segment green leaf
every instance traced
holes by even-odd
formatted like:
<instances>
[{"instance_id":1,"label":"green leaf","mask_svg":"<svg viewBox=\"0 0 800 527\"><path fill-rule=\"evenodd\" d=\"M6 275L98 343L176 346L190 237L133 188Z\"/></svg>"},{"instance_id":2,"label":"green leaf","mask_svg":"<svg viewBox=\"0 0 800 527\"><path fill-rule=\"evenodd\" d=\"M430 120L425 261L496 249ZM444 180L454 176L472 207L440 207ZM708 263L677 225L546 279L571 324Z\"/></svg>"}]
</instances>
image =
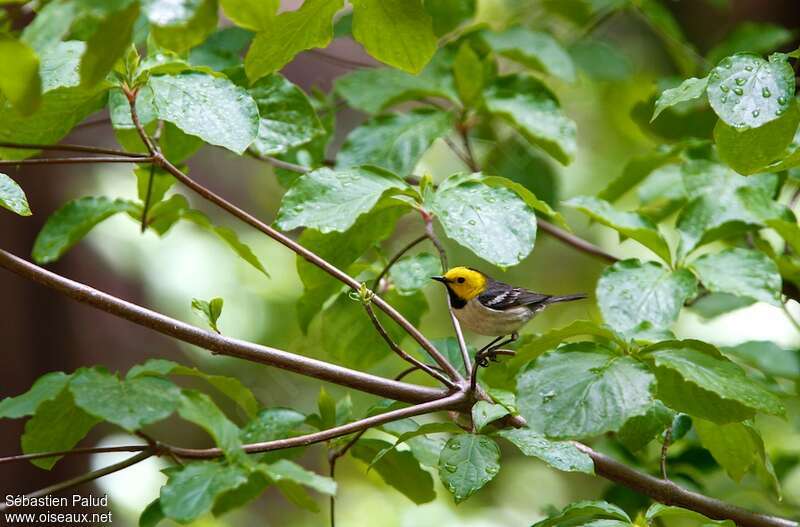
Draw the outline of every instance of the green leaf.
<instances>
[{"instance_id":1,"label":"green leaf","mask_svg":"<svg viewBox=\"0 0 800 527\"><path fill-rule=\"evenodd\" d=\"M659 503L655 503L648 508L645 514L645 519L650 526L658 518L662 518L666 519L670 518L691 520L693 523L705 526L713 526L718 525L722 527L735 527L735 524L729 520L712 520L697 512L673 506L669 506Z\"/></svg>"},{"instance_id":2,"label":"green leaf","mask_svg":"<svg viewBox=\"0 0 800 527\"><path fill-rule=\"evenodd\" d=\"M173 186L176 181L174 177L163 169L154 167L152 186L150 182L151 167L135 167L134 172L137 179L137 193L139 200L143 202L147 200L148 188L150 186L150 200L151 206L162 201L167 191Z\"/></svg>"},{"instance_id":3,"label":"green leaf","mask_svg":"<svg viewBox=\"0 0 800 527\"><path fill-rule=\"evenodd\" d=\"M557 514L534 524L533 527L554 527L562 525L590 525L589 521L598 518L604 518L612 520L618 520L630 524L631 521L628 515L620 508L613 504L603 501L579 501L571 504L564 508Z\"/></svg>"},{"instance_id":4,"label":"green leaf","mask_svg":"<svg viewBox=\"0 0 800 527\"><path fill-rule=\"evenodd\" d=\"M485 401L478 401L473 406L471 410L471 415L476 432L481 432L486 426L499 419L506 416L510 413L507 408L499 404L495 404Z\"/></svg>"},{"instance_id":5,"label":"green leaf","mask_svg":"<svg viewBox=\"0 0 800 527\"><path fill-rule=\"evenodd\" d=\"M32 215L27 199L23 190L16 182L6 175L0 172L0 206L21 216L28 216Z\"/></svg>"},{"instance_id":6,"label":"green leaf","mask_svg":"<svg viewBox=\"0 0 800 527\"><path fill-rule=\"evenodd\" d=\"M337 155L337 166L348 167L367 164L382 167L402 175L406 175L412 173L419 160L435 140L448 134L453 125L453 115L448 112L426 108L422 108L403 113L393 113L376 116L349 133L346 141Z\"/></svg>"},{"instance_id":7,"label":"green leaf","mask_svg":"<svg viewBox=\"0 0 800 527\"><path fill-rule=\"evenodd\" d=\"M512 191L525 201L525 203L538 212L546 216L552 221L566 230L572 231L561 213L557 212L546 202L540 199L524 185L504 177L483 175L478 172L467 177L467 179L484 183L489 186L496 188L506 188Z\"/></svg>"},{"instance_id":8,"label":"green leaf","mask_svg":"<svg viewBox=\"0 0 800 527\"><path fill-rule=\"evenodd\" d=\"M432 17L434 31L437 36L442 36L450 32L475 15L476 7L476 0L425 0L424 3L425 8Z\"/></svg>"},{"instance_id":9,"label":"green leaf","mask_svg":"<svg viewBox=\"0 0 800 527\"><path fill-rule=\"evenodd\" d=\"M708 83L708 76L700 79L694 77L685 80L677 87L665 90L660 95L656 101L651 123L654 120L666 109L687 101L693 100L701 97L705 94Z\"/></svg>"},{"instance_id":10,"label":"green leaf","mask_svg":"<svg viewBox=\"0 0 800 527\"><path fill-rule=\"evenodd\" d=\"M242 62L241 55L244 49L250 42L253 36L251 32L238 27L229 27L218 30L199 46L193 48L189 53L189 63L193 66L205 66L217 71L240 66Z\"/></svg>"},{"instance_id":11,"label":"green leaf","mask_svg":"<svg viewBox=\"0 0 800 527\"><path fill-rule=\"evenodd\" d=\"M253 82L268 74L276 72L293 59L296 54L307 49L325 47L331 41L333 34L332 16L342 7L342 0L308 0L296 11L284 12L268 20L256 36L245 58L245 68L248 78Z\"/></svg>"},{"instance_id":12,"label":"green leaf","mask_svg":"<svg viewBox=\"0 0 800 527\"><path fill-rule=\"evenodd\" d=\"M725 57L738 52L749 52L761 55L771 52L794 40L794 32L770 23L754 22L747 21L738 25L719 43L712 48L707 54L707 61L715 64Z\"/></svg>"},{"instance_id":13,"label":"green leaf","mask_svg":"<svg viewBox=\"0 0 800 527\"><path fill-rule=\"evenodd\" d=\"M143 9L150 23L150 34L159 46L178 53L182 53L204 41L217 28L217 0L190 0L178 2L171 0L146 0L143 4Z\"/></svg>"},{"instance_id":14,"label":"green leaf","mask_svg":"<svg viewBox=\"0 0 800 527\"><path fill-rule=\"evenodd\" d=\"M499 266L510 266L518 263L528 256L534 246L536 235L536 218L533 208L516 193L506 188L497 188L484 183L482 176L462 175L450 178L439 187L428 206L436 215L448 236L469 249L481 258Z\"/></svg>"},{"instance_id":15,"label":"green leaf","mask_svg":"<svg viewBox=\"0 0 800 527\"><path fill-rule=\"evenodd\" d=\"M442 273L441 263L439 258L429 253L422 253L417 255L405 257L399 260L390 268L389 275L393 284L400 295L410 295L430 284L432 276L438 275Z\"/></svg>"},{"instance_id":16,"label":"green leaf","mask_svg":"<svg viewBox=\"0 0 800 527\"><path fill-rule=\"evenodd\" d=\"M573 443L565 441L550 441L540 434L528 428L501 430L497 435L506 439L519 448L524 455L537 458L558 470L572 472L582 472L590 474L594 474L594 463L589 455L579 450Z\"/></svg>"},{"instance_id":17,"label":"green leaf","mask_svg":"<svg viewBox=\"0 0 800 527\"><path fill-rule=\"evenodd\" d=\"M24 42L17 40L3 33L0 37L0 92L21 114L28 115L34 112L41 104L42 83L39 72L39 60L35 51Z\"/></svg>"},{"instance_id":18,"label":"green leaf","mask_svg":"<svg viewBox=\"0 0 800 527\"><path fill-rule=\"evenodd\" d=\"M609 328L590 321L578 320L562 328L554 329L529 339L523 338L516 350L516 355L506 363L511 367L517 369L546 352L556 348L560 344L568 339L578 336L585 336L596 337L602 340L613 341L619 337Z\"/></svg>"},{"instance_id":19,"label":"green leaf","mask_svg":"<svg viewBox=\"0 0 800 527\"><path fill-rule=\"evenodd\" d=\"M138 523L138 527L157 527L158 524L166 518L161 506L159 498L156 498L144 509L139 517Z\"/></svg>"},{"instance_id":20,"label":"green leaf","mask_svg":"<svg viewBox=\"0 0 800 527\"><path fill-rule=\"evenodd\" d=\"M792 379L800 379L800 356L795 351L782 348L770 341L750 341L731 347L720 348L723 353L728 356L755 368L768 375Z\"/></svg>"},{"instance_id":21,"label":"green leaf","mask_svg":"<svg viewBox=\"0 0 800 527\"><path fill-rule=\"evenodd\" d=\"M710 104L719 117L727 124L736 128L756 128L778 118L787 110L789 102L793 99L795 88L794 72L785 55L777 53L770 56L768 61L754 54L741 53L724 59L710 72L707 92Z\"/></svg>"},{"instance_id":22,"label":"green leaf","mask_svg":"<svg viewBox=\"0 0 800 527\"><path fill-rule=\"evenodd\" d=\"M434 346L445 358L449 362L464 376L469 375L465 371L463 359L457 339L453 336L439 339L431 339L431 342ZM424 358L424 362L432 366L437 366L436 362L427 353L421 346L418 351ZM468 344L468 350L470 357L474 357L477 350Z\"/></svg>"},{"instance_id":23,"label":"green leaf","mask_svg":"<svg viewBox=\"0 0 800 527\"><path fill-rule=\"evenodd\" d=\"M322 345L327 354L337 362L359 369L365 369L391 353L390 348L376 330L367 315L360 301L352 299L347 293L343 293L322 313ZM409 296L402 296L394 291L390 291L382 297L397 309L413 324L417 324L427 307L427 301L421 291ZM393 340L399 344L407 334L382 312L378 311L376 316Z\"/></svg>"},{"instance_id":24,"label":"green leaf","mask_svg":"<svg viewBox=\"0 0 800 527\"><path fill-rule=\"evenodd\" d=\"M147 222L147 226L154 231L160 236L164 236L181 218L190 213L188 200L180 194L175 194L168 199L152 205L148 213ZM138 222L141 220L141 212L137 211L133 218Z\"/></svg>"},{"instance_id":25,"label":"green leaf","mask_svg":"<svg viewBox=\"0 0 800 527\"><path fill-rule=\"evenodd\" d=\"M196 210L189 210L182 213L182 217L194 223L200 227L216 235L223 241L241 258L268 277L270 276L257 257L249 246L240 241L237 233L227 227L217 226L212 223L210 219L201 212Z\"/></svg>"},{"instance_id":26,"label":"green leaf","mask_svg":"<svg viewBox=\"0 0 800 527\"><path fill-rule=\"evenodd\" d=\"M676 414L656 399L645 414L631 418L625 424L617 433L617 437L622 444L631 452L635 452L640 450L646 446L655 438L667 429L671 427ZM680 438L674 437L674 441Z\"/></svg>"},{"instance_id":27,"label":"green leaf","mask_svg":"<svg viewBox=\"0 0 800 527\"><path fill-rule=\"evenodd\" d=\"M598 81L623 81L631 78L633 71L633 66L630 59L621 48L606 41L588 37L584 37L569 47L569 53L577 68L584 71L590 77Z\"/></svg>"},{"instance_id":28,"label":"green leaf","mask_svg":"<svg viewBox=\"0 0 800 527\"><path fill-rule=\"evenodd\" d=\"M9 102L0 103L0 141L19 143L54 144L63 138L75 125L104 105L108 87L104 82L90 88L80 87L80 79L78 73L78 63L85 47L84 42L61 42L40 53L40 62L39 73L42 83L42 99L37 111L29 115L20 114ZM36 150L7 149L0 148L0 157L7 159L24 159L34 154Z\"/></svg>"},{"instance_id":29,"label":"green leaf","mask_svg":"<svg viewBox=\"0 0 800 527\"><path fill-rule=\"evenodd\" d=\"M514 127L531 143L539 146L561 163L566 165L571 162L577 151L575 123L564 115L555 96L544 84L532 77L516 74L498 77L487 89L484 94L487 109L489 113L508 122Z\"/></svg>"},{"instance_id":30,"label":"green leaf","mask_svg":"<svg viewBox=\"0 0 800 527\"><path fill-rule=\"evenodd\" d=\"M484 84L485 70L484 64L468 42L464 42L460 46L453 63L453 75L455 84L460 98L464 105L469 106L473 104L480 98Z\"/></svg>"},{"instance_id":31,"label":"green leaf","mask_svg":"<svg viewBox=\"0 0 800 527\"><path fill-rule=\"evenodd\" d=\"M180 523L188 523L205 513L211 510L217 500L221 495L245 484L249 478L246 469L238 465L232 465L214 461L200 461L177 467L172 467L166 470L169 480L161 489L159 499L163 513L169 518Z\"/></svg>"},{"instance_id":32,"label":"green leaf","mask_svg":"<svg viewBox=\"0 0 800 527\"><path fill-rule=\"evenodd\" d=\"M404 420L387 423L382 426L382 430L398 437L398 442L405 442L409 447L412 453L422 465L430 468L434 468L438 467L440 453L443 448L445 443L445 439L440 437L434 437L432 431L427 435L416 435L421 429L430 430L431 423L421 425L417 424L413 419L404 419ZM407 438L409 434L413 435L413 437Z\"/></svg>"},{"instance_id":33,"label":"green leaf","mask_svg":"<svg viewBox=\"0 0 800 527\"><path fill-rule=\"evenodd\" d=\"M153 76L142 92L150 91L157 118L173 123L180 129L188 134L197 136L211 144L225 147L241 155L257 137L259 126L259 115L255 100L242 88L237 86L227 79L200 73L186 73L178 75Z\"/></svg>"},{"instance_id":34,"label":"green leaf","mask_svg":"<svg viewBox=\"0 0 800 527\"><path fill-rule=\"evenodd\" d=\"M240 436L243 443L249 443L264 442L291 437L295 432L306 420L305 415L293 409L292 408L266 408L260 411L255 419L249 422L242 430Z\"/></svg>"},{"instance_id":35,"label":"green leaf","mask_svg":"<svg viewBox=\"0 0 800 527\"><path fill-rule=\"evenodd\" d=\"M139 15L139 5L134 2L124 10L116 11L104 18L86 43L86 49L81 58L80 68L81 85L90 86L102 81L130 46L135 23Z\"/></svg>"},{"instance_id":36,"label":"green leaf","mask_svg":"<svg viewBox=\"0 0 800 527\"><path fill-rule=\"evenodd\" d=\"M269 26L269 22L277 13L280 4L280 0L220 0L221 6L226 16L236 24L247 29L256 30L264 29Z\"/></svg>"},{"instance_id":37,"label":"green leaf","mask_svg":"<svg viewBox=\"0 0 800 527\"><path fill-rule=\"evenodd\" d=\"M77 5L73 2L56 1L50 2L38 9L35 18L22 30L21 40L27 44L37 52L41 53L48 48L57 45L67 35L78 12Z\"/></svg>"},{"instance_id":38,"label":"green leaf","mask_svg":"<svg viewBox=\"0 0 800 527\"><path fill-rule=\"evenodd\" d=\"M730 477L739 483L742 478L750 469L758 458L758 434L749 426L743 423L734 423L719 425L700 419L694 419L694 426L702 446L708 450L717 462L723 467Z\"/></svg>"},{"instance_id":39,"label":"green leaf","mask_svg":"<svg viewBox=\"0 0 800 527\"><path fill-rule=\"evenodd\" d=\"M520 63L530 68L559 78L570 83L575 80L575 70L570 56L566 51L553 37L546 33L531 30L518 26L499 33L485 31L481 34L483 38L495 53Z\"/></svg>"},{"instance_id":40,"label":"green leaf","mask_svg":"<svg viewBox=\"0 0 800 527\"><path fill-rule=\"evenodd\" d=\"M658 398L673 409L720 424L744 420L751 417L758 411L775 415L784 415L785 409L780 399L756 381L748 377L742 368L722 356L714 349L692 347L684 342L667 342L658 346L666 348L653 352L651 356L655 364L658 381Z\"/></svg>"},{"instance_id":41,"label":"green leaf","mask_svg":"<svg viewBox=\"0 0 800 527\"><path fill-rule=\"evenodd\" d=\"M441 453L439 464L439 475L442 482L453 495L456 503L462 502L479 490L495 477L500 468L499 460L500 452L498 445L490 438L484 435L470 434L463 433L449 439Z\"/></svg>"},{"instance_id":42,"label":"green leaf","mask_svg":"<svg viewBox=\"0 0 800 527\"><path fill-rule=\"evenodd\" d=\"M38 378L27 392L15 397L7 397L0 401L0 418L18 418L35 414L39 406L46 401L50 401L58 396L66 386L71 376L61 372L50 372Z\"/></svg>"},{"instance_id":43,"label":"green leaf","mask_svg":"<svg viewBox=\"0 0 800 527\"><path fill-rule=\"evenodd\" d=\"M720 159L741 174L747 175L762 171L773 161L779 158L792 142L800 122L800 113L795 102L791 102L780 117L757 128L741 130L730 126L720 119L714 129L714 137Z\"/></svg>"},{"instance_id":44,"label":"green leaf","mask_svg":"<svg viewBox=\"0 0 800 527\"><path fill-rule=\"evenodd\" d=\"M261 79L250 87L248 91L257 104L260 116L258 134L251 146L252 150L263 156L272 155L286 152L292 148L308 143L325 132L310 101L303 91L279 74L273 74Z\"/></svg>"},{"instance_id":45,"label":"green leaf","mask_svg":"<svg viewBox=\"0 0 800 527\"><path fill-rule=\"evenodd\" d=\"M634 157L626 163L621 175L612 181L598 194L599 198L612 202L616 201L630 190L635 188L651 174L658 169L668 164L679 160L679 153L686 147L686 143L673 146L664 150L660 149L641 156Z\"/></svg>"},{"instance_id":46,"label":"green leaf","mask_svg":"<svg viewBox=\"0 0 800 527\"><path fill-rule=\"evenodd\" d=\"M174 164L181 164L198 151L204 144L203 140L198 137L184 133L181 129L169 122L164 122L159 143L162 153L168 160Z\"/></svg>"},{"instance_id":47,"label":"green leaf","mask_svg":"<svg viewBox=\"0 0 800 527\"><path fill-rule=\"evenodd\" d=\"M50 263L57 260L99 223L116 214L133 210L134 206L131 202L118 199L113 201L104 197L86 197L69 202L50 216L35 240L32 252L33 259L38 263L43 264Z\"/></svg>"},{"instance_id":48,"label":"green leaf","mask_svg":"<svg viewBox=\"0 0 800 527\"><path fill-rule=\"evenodd\" d=\"M699 246L721 238L732 236L772 220L787 219L791 217L787 209L771 199L777 187L777 177L773 174L758 174L747 177L737 174L723 165L703 160L696 160L682 165L683 182L690 201L677 218L677 226L681 236L679 255L685 256Z\"/></svg>"},{"instance_id":49,"label":"green leaf","mask_svg":"<svg viewBox=\"0 0 800 527\"><path fill-rule=\"evenodd\" d=\"M205 430L214 440L215 444L221 448L228 460L242 463L248 461L247 456L241 448L242 444L239 438L239 428L227 418L224 414L207 395L193 390L183 390L178 409L179 415L184 419L196 424Z\"/></svg>"},{"instance_id":50,"label":"green leaf","mask_svg":"<svg viewBox=\"0 0 800 527\"><path fill-rule=\"evenodd\" d=\"M679 71L684 75L688 75L697 69L699 55L687 40L678 22L670 10L657 0L640 0L635 7L644 18L657 36L662 40L663 44Z\"/></svg>"},{"instance_id":51,"label":"green leaf","mask_svg":"<svg viewBox=\"0 0 800 527\"><path fill-rule=\"evenodd\" d=\"M306 493L303 487L308 487L324 494L332 495L336 493L337 484L332 478L321 476L305 469L299 465L289 460L280 460L267 466L260 464L259 469L270 477L288 499L297 505L313 512L319 512L316 504Z\"/></svg>"},{"instance_id":52,"label":"green leaf","mask_svg":"<svg viewBox=\"0 0 800 527\"><path fill-rule=\"evenodd\" d=\"M408 186L404 181L388 171L378 168L367 166L333 170L328 168L321 168L301 176L283 197L276 223L280 229L286 231L300 227L311 227L323 233L334 231L346 231L355 224L361 215L370 212L384 195L406 189Z\"/></svg>"},{"instance_id":53,"label":"green leaf","mask_svg":"<svg viewBox=\"0 0 800 527\"><path fill-rule=\"evenodd\" d=\"M671 262L671 254L668 244L659 230L657 225L647 218L635 212L623 212L616 209L609 203L601 199L589 196L579 196L564 202L565 205L576 208L588 215L592 219L617 231L622 236L628 237L633 239L650 249L658 256L668 264Z\"/></svg>"},{"instance_id":54,"label":"green leaf","mask_svg":"<svg viewBox=\"0 0 800 527\"><path fill-rule=\"evenodd\" d=\"M491 149L483 161L483 172L511 180L523 186L539 199L547 204L554 205L558 202L559 184L557 170L548 155L536 147L531 145L524 140L516 136L512 136L504 141L498 141Z\"/></svg>"},{"instance_id":55,"label":"green leaf","mask_svg":"<svg viewBox=\"0 0 800 527\"><path fill-rule=\"evenodd\" d=\"M615 263L604 271L597 284L596 294L599 308L606 323L618 332L631 332L646 321L657 329L667 329L674 323L685 301L695 295L697 287L696 280L690 272L684 269L672 271L655 262L643 262L631 259Z\"/></svg>"},{"instance_id":56,"label":"green leaf","mask_svg":"<svg viewBox=\"0 0 800 527\"><path fill-rule=\"evenodd\" d=\"M320 418L319 429L327 429L336 426L336 400L328 394L326 390L322 387L319 394L317 404Z\"/></svg>"},{"instance_id":57,"label":"green leaf","mask_svg":"<svg viewBox=\"0 0 800 527\"><path fill-rule=\"evenodd\" d=\"M432 434L449 433L462 433L464 430L454 423L450 422L430 422L418 426L400 434L394 444L384 448L379 452L375 456L370 462L368 470L388 453L400 445L407 442L410 444L412 453L422 464L423 460L417 453L418 449L415 446L415 440L422 439L423 441L430 438L419 436L427 436ZM444 443L441 443L435 452L436 456L433 464L438 463L438 455ZM399 429L386 430L390 433L399 433Z\"/></svg>"},{"instance_id":58,"label":"green leaf","mask_svg":"<svg viewBox=\"0 0 800 527\"><path fill-rule=\"evenodd\" d=\"M432 17L426 12L421 0L353 0L353 16L352 33L355 40L362 44L369 54L384 63L413 74L418 74L432 58L437 48L437 38L433 31Z\"/></svg>"},{"instance_id":59,"label":"green leaf","mask_svg":"<svg viewBox=\"0 0 800 527\"><path fill-rule=\"evenodd\" d=\"M117 425L130 432L136 431L147 425L165 419L177 409L180 401L180 389L168 380L148 376L130 379L121 380L115 375L97 368L79 370L74 374L70 382L70 388L76 405L92 415Z\"/></svg>"},{"instance_id":60,"label":"green leaf","mask_svg":"<svg viewBox=\"0 0 800 527\"><path fill-rule=\"evenodd\" d=\"M390 68L370 68L357 70L337 78L334 82L334 90L346 100L349 106L371 114L400 102L428 97L439 97L455 102L459 100L453 84L453 78L449 75L450 65L449 56L442 50L419 75L413 75ZM363 86L370 86L368 90Z\"/></svg>"},{"instance_id":61,"label":"green leaf","mask_svg":"<svg viewBox=\"0 0 800 527\"><path fill-rule=\"evenodd\" d=\"M220 333L217 322L222 312L224 300L218 297L208 301L197 299L192 299L191 305L194 312L199 316L204 319L215 332Z\"/></svg>"},{"instance_id":62,"label":"green leaf","mask_svg":"<svg viewBox=\"0 0 800 527\"><path fill-rule=\"evenodd\" d=\"M431 475L420 467L419 462L410 451L399 451L392 448L392 444L378 439L366 439L362 438L357 441L350 451L355 458L370 464L378 454L385 449L389 449L380 459L371 466L381 477L386 483L406 496L417 505L433 501L436 496Z\"/></svg>"},{"instance_id":63,"label":"green leaf","mask_svg":"<svg viewBox=\"0 0 800 527\"><path fill-rule=\"evenodd\" d=\"M705 254L690 264L690 269L695 272L701 282L709 291L726 293L769 303L776 306L781 306L781 276L775 263L764 254L756 250L733 248L713 254Z\"/></svg>"},{"instance_id":64,"label":"green leaf","mask_svg":"<svg viewBox=\"0 0 800 527\"><path fill-rule=\"evenodd\" d=\"M24 432L21 438L22 451L26 454L43 452L71 450L100 420L90 415L76 405L69 390L63 388L56 397L41 402L36 409L34 416L26 422ZM31 460L32 464L47 470L51 469L61 456Z\"/></svg>"},{"instance_id":65,"label":"green leaf","mask_svg":"<svg viewBox=\"0 0 800 527\"><path fill-rule=\"evenodd\" d=\"M618 430L632 417L646 413L653 401L651 393L655 378L642 364L630 357L615 355L599 345L590 343L578 343L564 346L559 351L546 354L536 360L531 367L519 374L517 381L517 404L520 412L532 429L548 437L580 439Z\"/></svg>"},{"instance_id":66,"label":"green leaf","mask_svg":"<svg viewBox=\"0 0 800 527\"><path fill-rule=\"evenodd\" d=\"M171 361L160 359L151 359L143 364L132 367L127 374L126 378L133 378L143 375L153 375L162 376L171 375L195 377L203 379L221 393L228 397L242 408L249 418L254 418L259 408L259 404L252 392L240 381L236 378L226 376L209 374L196 369L184 366Z\"/></svg>"}]
</instances>

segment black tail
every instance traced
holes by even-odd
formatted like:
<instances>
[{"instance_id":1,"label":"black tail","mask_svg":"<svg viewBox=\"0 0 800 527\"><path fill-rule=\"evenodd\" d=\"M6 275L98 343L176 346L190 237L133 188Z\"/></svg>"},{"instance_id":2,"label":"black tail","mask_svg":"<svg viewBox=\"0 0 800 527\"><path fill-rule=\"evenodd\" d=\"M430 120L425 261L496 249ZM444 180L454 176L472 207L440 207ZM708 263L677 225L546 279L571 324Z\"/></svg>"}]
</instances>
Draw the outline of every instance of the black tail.
<instances>
[{"instance_id":1,"label":"black tail","mask_svg":"<svg viewBox=\"0 0 800 527\"><path fill-rule=\"evenodd\" d=\"M566 302L584 299L587 298L587 294L575 294L559 296L553 296L549 297L546 301L548 304L553 303Z\"/></svg>"}]
</instances>

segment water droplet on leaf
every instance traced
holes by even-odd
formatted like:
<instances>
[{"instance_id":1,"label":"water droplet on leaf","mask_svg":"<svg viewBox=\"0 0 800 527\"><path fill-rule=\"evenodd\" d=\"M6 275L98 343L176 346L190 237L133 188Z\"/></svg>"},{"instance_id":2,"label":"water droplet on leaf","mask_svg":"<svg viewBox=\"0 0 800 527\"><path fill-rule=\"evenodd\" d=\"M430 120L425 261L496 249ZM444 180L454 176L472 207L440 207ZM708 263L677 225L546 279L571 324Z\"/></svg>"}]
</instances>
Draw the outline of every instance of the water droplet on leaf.
<instances>
[{"instance_id":1,"label":"water droplet on leaf","mask_svg":"<svg viewBox=\"0 0 800 527\"><path fill-rule=\"evenodd\" d=\"M746 80L745 78L740 78L742 77L734 79L737 86L741 86L745 84Z\"/></svg>"},{"instance_id":2,"label":"water droplet on leaf","mask_svg":"<svg viewBox=\"0 0 800 527\"><path fill-rule=\"evenodd\" d=\"M727 93L729 91L729 87L725 85L720 85L720 89L723 93Z\"/></svg>"},{"instance_id":3,"label":"water droplet on leaf","mask_svg":"<svg viewBox=\"0 0 800 527\"><path fill-rule=\"evenodd\" d=\"M768 98L772 95L771 94L770 90L766 87L765 86L762 90L762 95L764 98Z\"/></svg>"}]
</instances>

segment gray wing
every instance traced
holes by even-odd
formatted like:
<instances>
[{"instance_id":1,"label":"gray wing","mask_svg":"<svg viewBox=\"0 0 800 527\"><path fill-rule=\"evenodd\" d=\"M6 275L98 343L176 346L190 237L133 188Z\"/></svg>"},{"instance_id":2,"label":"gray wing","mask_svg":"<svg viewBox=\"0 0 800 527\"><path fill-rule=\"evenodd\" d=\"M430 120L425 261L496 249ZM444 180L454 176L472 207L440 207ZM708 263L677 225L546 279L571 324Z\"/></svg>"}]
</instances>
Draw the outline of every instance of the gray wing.
<instances>
[{"instance_id":1,"label":"gray wing","mask_svg":"<svg viewBox=\"0 0 800 527\"><path fill-rule=\"evenodd\" d=\"M492 281L487 288L485 292L478 296L478 300L485 306L497 310L504 310L522 306L526 306L533 310L536 310L547 303L551 296L508 285L502 282Z\"/></svg>"}]
</instances>

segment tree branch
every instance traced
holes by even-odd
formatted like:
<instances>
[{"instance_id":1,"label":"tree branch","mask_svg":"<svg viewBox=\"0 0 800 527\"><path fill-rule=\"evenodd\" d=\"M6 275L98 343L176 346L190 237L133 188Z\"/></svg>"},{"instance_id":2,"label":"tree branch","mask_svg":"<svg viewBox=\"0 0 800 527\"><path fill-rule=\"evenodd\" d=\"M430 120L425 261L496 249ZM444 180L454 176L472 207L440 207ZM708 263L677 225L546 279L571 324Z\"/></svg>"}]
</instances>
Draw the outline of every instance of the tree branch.
<instances>
[{"instance_id":1,"label":"tree branch","mask_svg":"<svg viewBox=\"0 0 800 527\"><path fill-rule=\"evenodd\" d=\"M155 162L157 160L153 157L111 157L95 156L93 157L78 157L56 158L40 158L17 160L4 160L0 161L0 167L24 165L40 165L63 164L78 164L101 163L134 163L138 164Z\"/></svg>"},{"instance_id":2,"label":"tree branch","mask_svg":"<svg viewBox=\"0 0 800 527\"><path fill-rule=\"evenodd\" d=\"M442 374L405 352L392 338L387 332L375 314L370 304L364 301L364 307L373 325L392 351L397 354L400 358L413 365L414 367L422 370L432 377L438 380L450 389L456 389L459 387Z\"/></svg>"},{"instance_id":3,"label":"tree branch","mask_svg":"<svg viewBox=\"0 0 800 527\"><path fill-rule=\"evenodd\" d=\"M125 452L138 452L146 450L150 447L146 444L139 444L137 445L127 445L107 447L84 447L68 450L45 452L41 452L4 457L0 458L0 464L21 461L27 461L37 459L70 455L95 454L100 453Z\"/></svg>"},{"instance_id":4,"label":"tree branch","mask_svg":"<svg viewBox=\"0 0 800 527\"><path fill-rule=\"evenodd\" d=\"M243 449L248 453L260 453L315 444L351 434L390 422L416 416L447 410L465 411L468 406L469 398L467 393L460 391L453 394L431 401L400 409L394 410L314 433L283 439L244 445ZM165 448L179 457L191 459L205 459L219 457L224 454L220 448L198 449L188 449L170 446Z\"/></svg>"},{"instance_id":5,"label":"tree branch","mask_svg":"<svg viewBox=\"0 0 800 527\"><path fill-rule=\"evenodd\" d=\"M412 403L425 402L441 398L446 392L436 389L399 382L269 347L227 337L204 330L134 304L53 273L0 249L0 266L19 275L62 293L76 300L148 328L219 354L235 357L276 367L321 380L330 382L387 398Z\"/></svg>"},{"instance_id":6,"label":"tree branch","mask_svg":"<svg viewBox=\"0 0 800 527\"><path fill-rule=\"evenodd\" d=\"M713 498L684 489L670 481L654 477L637 471L580 443L573 443L582 451L591 457L594 462L596 474L618 484L622 485L667 505L675 505L698 512L710 518L720 520L730 519L740 527L798 527L798 523L790 520L774 516L756 513Z\"/></svg>"},{"instance_id":7,"label":"tree branch","mask_svg":"<svg viewBox=\"0 0 800 527\"><path fill-rule=\"evenodd\" d=\"M76 477L35 491L26 495L29 498L33 498L40 497L56 493L62 490L82 484L122 470L140 462L153 456L156 452L151 449L147 449L134 456L115 464ZM6 503L0 504L0 513L10 508Z\"/></svg>"},{"instance_id":8,"label":"tree branch","mask_svg":"<svg viewBox=\"0 0 800 527\"><path fill-rule=\"evenodd\" d=\"M611 263L616 263L619 259L595 245L577 236L566 231L543 219L538 218L537 222L540 229L562 242L567 244L580 251Z\"/></svg>"},{"instance_id":9,"label":"tree branch","mask_svg":"<svg viewBox=\"0 0 800 527\"><path fill-rule=\"evenodd\" d=\"M152 157L147 154L128 152L122 150L105 148L86 145L64 144L49 145L43 144L34 144L18 143L0 142L0 148L60 151L67 152L77 152L113 155L126 157L143 158Z\"/></svg>"}]
</instances>

